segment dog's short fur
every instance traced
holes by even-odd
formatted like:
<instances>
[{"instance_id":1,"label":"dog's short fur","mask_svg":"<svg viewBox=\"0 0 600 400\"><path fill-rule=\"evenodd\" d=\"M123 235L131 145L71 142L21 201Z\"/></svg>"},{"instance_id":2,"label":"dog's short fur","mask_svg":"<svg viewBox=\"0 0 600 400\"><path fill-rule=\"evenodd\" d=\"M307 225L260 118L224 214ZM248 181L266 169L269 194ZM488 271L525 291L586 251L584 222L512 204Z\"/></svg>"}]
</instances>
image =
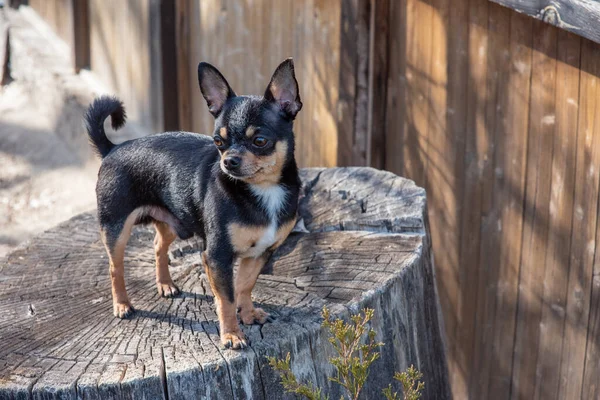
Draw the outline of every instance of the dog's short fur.
<instances>
[{"instance_id":1,"label":"dog's short fur","mask_svg":"<svg viewBox=\"0 0 600 400\"><path fill-rule=\"evenodd\" d=\"M258 276L271 252L281 244L294 226L300 185L294 154L293 120L302 106L292 60L288 59L277 68L263 96L237 96L217 68L202 62L198 68L200 89L215 120L213 137L184 132L172 132L154 135L114 145L106 136L103 125L109 115L116 130L125 123L125 113L122 103L115 98L103 97L96 99L87 112L86 119L91 144L103 159L97 182L98 213L102 237L110 260L114 314L123 319L134 312L125 288L123 260L125 248L132 228L135 224L152 222L155 226L156 278L159 294L168 297L177 295L179 290L172 280L168 268L168 247L178 237L183 240L197 234L206 241L206 250L201 257L216 301L222 342L226 347L245 348L247 341L238 325L237 316L246 324L263 323L270 317L266 312L253 306L251 292ZM237 258L242 259L234 282L233 266Z\"/></svg>"}]
</instances>

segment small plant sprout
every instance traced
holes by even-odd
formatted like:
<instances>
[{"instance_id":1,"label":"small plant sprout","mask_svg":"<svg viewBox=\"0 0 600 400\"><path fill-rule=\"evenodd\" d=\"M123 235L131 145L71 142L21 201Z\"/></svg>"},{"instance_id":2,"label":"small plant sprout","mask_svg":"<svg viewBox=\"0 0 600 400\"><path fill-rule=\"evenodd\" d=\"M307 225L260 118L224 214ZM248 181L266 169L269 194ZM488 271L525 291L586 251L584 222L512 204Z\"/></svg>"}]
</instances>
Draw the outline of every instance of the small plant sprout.
<instances>
[{"instance_id":1,"label":"small plant sprout","mask_svg":"<svg viewBox=\"0 0 600 400\"><path fill-rule=\"evenodd\" d=\"M330 331L331 335L329 341L338 355L330 359L331 364L337 369L337 376L329 379L337 383L346 389L352 400L357 399L367 379L370 365L379 358L379 348L384 344L375 341L375 331L367 326L373 315L373 309L364 309L362 313L351 316L349 324L340 319L332 319L329 309L324 308L322 314L324 321L322 325ZM366 340L361 344L361 339L366 335Z\"/></svg>"},{"instance_id":2,"label":"small plant sprout","mask_svg":"<svg viewBox=\"0 0 600 400\"><path fill-rule=\"evenodd\" d=\"M281 377L281 382L285 390L290 393L294 393L303 396L307 399L312 400L328 400L328 397L323 397L319 388L314 388L312 385L300 384L291 370L290 361L290 353L288 352L285 360L278 360L274 357L268 357L269 365L276 371L280 373Z\"/></svg>"},{"instance_id":3,"label":"small plant sprout","mask_svg":"<svg viewBox=\"0 0 600 400\"><path fill-rule=\"evenodd\" d=\"M394 378L402 384L404 396L403 395L403 400L416 400L420 399L422 390L424 389L424 382L419 381L424 375L412 365L407 370L401 373L397 372L395 373ZM387 400L397 400L398 396L397 392L392 392L391 384L382 391Z\"/></svg>"},{"instance_id":4,"label":"small plant sprout","mask_svg":"<svg viewBox=\"0 0 600 400\"><path fill-rule=\"evenodd\" d=\"M364 309L363 312L350 317L350 322L346 323L341 319L333 319L329 310L325 307L322 312L323 320L322 326L330 331L329 341L338 355L328 360L335 368L337 373L335 377L329 379L345 388L349 400L357 400L369 374L369 367L379 358L379 348L385 344L375 341L375 331L367 326L375 312L371 309ZM311 385L300 384L291 370L289 352L284 360L278 360L273 357L268 358L270 366L281 375L281 381L284 388L287 392L298 394L310 400L325 400L329 399L322 394L322 390ZM412 365L403 373L396 372L394 378L402 384L404 396L402 400L419 400L425 384L419 380L424 376ZM382 391L387 400L399 400L398 393L393 391L391 384ZM346 399L342 396L342 400Z\"/></svg>"},{"instance_id":5,"label":"small plant sprout","mask_svg":"<svg viewBox=\"0 0 600 400\"><path fill-rule=\"evenodd\" d=\"M321 326L328 329L330 334L329 341L338 355L328 360L335 368L338 374L329 380L338 384L346 390L348 397L342 396L341 400L357 400L369 374L369 368L379 357L379 349L384 344L375 341L375 331L367 326L373 317L373 309L365 308L362 313L350 316L350 322L344 322L341 318L333 319L328 309L323 307L323 322ZM329 398L321 393L321 389L313 386L299 383L290 366L290 353L286 355L285 360L278 360L274 357L268 357L270 366L281 375L281 383L287 392L298 394L310 400L325 400ZM403 400L419 400L425 384L420 381L424 375L412 365L403 373L397 372L393 377L402 384ZM387 400L399 400L398 393L392 391L392 384L383 390L383 394Z\"/></svg>"}]
</instances>

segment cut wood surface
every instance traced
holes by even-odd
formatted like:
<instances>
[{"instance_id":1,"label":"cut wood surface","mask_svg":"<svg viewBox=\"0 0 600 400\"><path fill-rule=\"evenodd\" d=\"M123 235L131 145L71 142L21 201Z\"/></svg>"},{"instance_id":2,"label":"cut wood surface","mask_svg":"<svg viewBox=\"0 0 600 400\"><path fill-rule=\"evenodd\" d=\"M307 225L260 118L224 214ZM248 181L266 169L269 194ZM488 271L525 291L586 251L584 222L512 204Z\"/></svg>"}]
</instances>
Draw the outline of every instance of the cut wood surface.
<instances>
[{"instance_id":1,"label":"cut wood surface","mask_svg":"<svg viewBox=\"0 0 600 400\"><path fill-rule=\"evenodd\" d=\"M254 300L277 317L274 323L243 327L253 344L244 351L225 350L220 346L214 301L200 264L201 240L175 241L170 255L172 276L183 292L174 300L158 297L154 281L153 231L142 226L134 231L126 253L126 283L137 313L130 320L118 320L112 314L107 261L94 214L86 213L72 219L21 246L0 263L0 398L147 398L187 399L191 398L242 399L288 398L265 357L291 355L293 370L301 380L315 382L334 398L340 398L340 388L326 379L334 373L327 361L333 352L321 323L320 311L325 305L342 318L366 306L376 310L372 325L385 346L370 375L362 398L381 398L380 389L392 381L393 373L414 364L424 375L426 399L451 398L430 252L425 192L411 181L386 172L364 168L302 170L304 186L299 213L309 233L293 233L269 262L270 275L261 275L254 290Z\"/></svg>"}]
</instances>

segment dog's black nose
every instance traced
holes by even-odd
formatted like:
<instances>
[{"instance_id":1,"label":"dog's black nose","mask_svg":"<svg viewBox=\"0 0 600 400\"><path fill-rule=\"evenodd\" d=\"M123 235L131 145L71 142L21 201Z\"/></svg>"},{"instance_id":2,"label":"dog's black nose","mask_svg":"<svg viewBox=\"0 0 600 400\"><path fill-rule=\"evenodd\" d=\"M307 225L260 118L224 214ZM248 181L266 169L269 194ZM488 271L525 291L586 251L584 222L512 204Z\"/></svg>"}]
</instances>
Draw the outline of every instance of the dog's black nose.
<instances>
[{"instance_id":1,"label":"dog's black nose","mask_svg":"<svg viewBox=\"0 0 600 400\"><path fill-rule=\"evenodd\" d=\"M240 166L241 162L241 157L232 156L224 159L223 162L225 166L228 170L234 170L238 168Z\"/></svg>"}]
</instances>

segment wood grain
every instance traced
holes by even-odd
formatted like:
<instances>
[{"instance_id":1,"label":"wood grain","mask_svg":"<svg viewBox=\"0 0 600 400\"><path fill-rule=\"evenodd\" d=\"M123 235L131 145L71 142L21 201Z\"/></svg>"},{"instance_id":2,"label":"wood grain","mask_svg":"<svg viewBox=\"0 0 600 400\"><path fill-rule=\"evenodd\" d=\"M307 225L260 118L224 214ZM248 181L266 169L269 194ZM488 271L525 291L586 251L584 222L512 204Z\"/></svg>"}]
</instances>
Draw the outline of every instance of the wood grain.
<instances>
[{"instance_id":1,"label":"wood grain","mask_svg":"<svg viewBox=\"0 0 600 400\"><path fill-rule=\"evenodd\" d=\"M600 5L597 1L591 0L490 0L510 8L538 19L562 29L566 30L587 38L593 41L600 43L600 29L597 24L600 19Z\"/></svg>"},{"instance_id":2,"label":"wood grain","mask_svg":"<svg viewBox=\"0 0 600 400\"><path fill-rule=\"evenodd\" d=\"M560 381L558 398L576 398L582 395L585 360L585 350L587 339L587 326L589 318L589 305L592 286L592 276L596 245L598 194L598 170L600 166L600 133L595 126L597 115L597 79L587 72L580 72L579 83L578 118L576 151L575 186L572 220L572 233L567 290L565 322L562 347ZM581 67L588 71L598 73L597 66L592 58L598 45L588 41L583 41L581 49Z\"/></svg>"},{"instance_id":3,"label":"wood grain","mask_svg":"<svg viewBox=\"0 0 600 400\"><path fill-rule=\"evenodd\" d=\"M340 387L327 380L333 371L326 361L333 353L325 332L320 326L320 310L324 305L343 318L365 306L376 309L372 325L377 332L376 339L386 343L385 350L373 366L363 393L369 398L377 398L394 373L413 364L423 372L425 384L424 399L450 399L438 314L427 224L404 233L403 206L391 211L376 207L381 201L412 196L413 202L405 202L409 216L420 210L419 221L426 222L425 193L411 181L370 169L303 170L306 189L301 217L308 219L313 214L312 226L317 226L312 205L328 204L325 196L314 202L310 200L337 183L337 192L355 193L351 196L332 197L333 206L362 213L355 203L374 204L367 213L382 223L375 232L373 223L365 223L365 230L339 231L340 226L347 226L354 220L352 212L339 217L349 223L341 225L334 212L317 219L324 231L291 235L270 261L271 275L260 275L254 293L254 301L278 317L273 324L243 327L253 344L245 351L224 350L220 345L213 297L200 266L201 241L176 241L171 252L171 272L183 295L170 300L160 298L155 290L153 232L146 228L135 229L126 256L127 285L138 312L128 321L112 317L106 260L94 216L85 213L39 236L0 261L0 334L6 338L0 350L0 396L43 398L221 398L244 399L285 398L278 376L268 365L266 357L292 355L292 368L301 380L319 383L332 398L340 398ZM370 180L386 182L390 190L374 190Z\"/></svg>"},{"instance_id":4,"label":"wood grain","mask_svg":"<svg viewBox=\"0 0 600 400\"><path fill-rule=\"evenodd\" d=\"M168 2L162 1L160 4L160 52L161 56L160 63L162 72L160 79L162 86L162 94L163 130L168 131L174 131L180 129L180 123L181 113L184 113L187 108L178 104L180 96L177 92L180 90L183 83L187 84L187 75L181 72L179 66L179 56L183 56L182 62L186 61L185 56L181 50L181 46L185 46L187 38L177 31L179 29L186 29L186 25L180 26L176 23L181 14L187 10L181 8L185 6L182 1L176 3L172 1ZM181 73L182 77L182 82L181 86L179 77ZM182 41L182 45L178 46L177 41ZM187 68L189 63L185 63Z\"/></svg>"},{"instance_id":5,"label":"wood grain","mask_svg":"<svg viewBox=\"0 0 600 400\"><path fill-rule=\"evenodd\" d=\"M505 102L505 117L500 134L497 138L499 149L496 153L497 182L499 193L500 217L498 227L501 243L496 299L493 321L493 334L492 346L494 367L491 372L487 398L500 399L509 397L511 381L507 377L511 369L512 360L503 354L512 352L513 346L517 303L523 220L523 205L525 197L525 177L527 146L527 131L529 120L529 106L531 67L532 21L524 16L512 13L510 21L510 49L508 87L502 92L506 95Z\"/></svg>"},{"instance_id":6,"label":"wood grain","mask_svg":"<svg viewBox=\"0 0 600 400\"><path fill-rule=\"evenodd\" d=\"M82 69L90 68L90 30L89 7L89 2L86 0L75 0L73 3L73 28L74 42L72 46L74 67L77 74Z\"/></svg>"},{"instance_id":7,"label":"wood grain","mask_svg":"<svg viewBox=\"0 0 600 400\"><path fill-rule=\"evenodd\" d=\"M215 121L208 113L203 99L197 87L196 69L199 61L206 61L216 66L224 75L237 94L259 95L263 94L271 76L278 64L293 55L303 106L295 122L297 147L296 158L301 166L335 166L338 160L338 101L341 51L340 46L341 1L310 0L301 2L283 1L274 2L230 1L209 0L189 5L186 25L190 27L191 42L188 50L182 47L179 51L187 54L181 59L188 64L180 67L192 71L188 82L194 87L189 93L182 91L182 96L192 100L181 100L183 104L190 103L192 112L191 131L211 134Z\"/></svg>"},{"instance_id":8,"label":"wood grain","mask_svg":"<svg viewBox=\"0 0 600 400\"><path fill-rule=\"evenodd\" d=\"M578 347L576 350L569 342L563 346L563 353L567 352L573 368L582 373L581 398L597 398L600 394L600 385L596 378L600 372L600 281L599 277L600 267L600 254L597 243L600 238L600 224L598 224L598 209L591 212L596 212L596 229L595 236L589 237L586 227L586 238L584 257L578 267L574 268L574 286L580 290L581 298L577 292L573 294L569 291L568 308L574 307L569 303L574 302L575 308L574 314L577 318L567 332L572 331L577 335L574 340ZM580 93L579 133L585 140L586 149L583 156L585 161L592 163L584 176L591 188L586 188L587 193L597 194L598 179L591 181L593 174L597 176L599 167L597 161L598 144L597 143L600 132L600 103L599 99L600 91L600 45L587 41L582 41L582 47ZM587 332L583 370L580 364L580 354L582 343L580 330ZM572 393L578 388L579 378L573 374L572 378L575 384ZM595 205L587 203L586 211ZM594 254L593 259L589 260L593 248ZM589 144L590 134L592 142L590 150ZM592 262L591 271L587 262ZM582 221L590 221L586 217ZM568 354L570 350L574 355ZM587 322L585 318L587 313Z\"/></svg>"},{"instance_id":9,"label":"wood grain","mask_svg":"<svg viewBox=\"0 0 600 400\"><path fill-rule=\"evenodd\" d=\"M556 71L557 30L538 21L534 21L534 31L539 34L534 35L532 61L531 93L536 93L536 101L531 101L528 139L526 195L528 199L525 203L521 263L520 261L519 298L512 371L512 381L511 398L520 399L533 399L536 377L536 364L538 352L543 291L543 281L548 240L552 161L556 113L555 103Z\"/></svg>"},{"instance_id":10,"label":"wood grain","mask_svg":"<svg viewBox=\"0 0 600 400\"><path fill-rule=\"evenodd\" d=\"M478 300L478 291L472 288L472 282L479 282L481 269L478 263L482 236L480 226L482 215L484 189L491 169L490 165L493 158L493 141L487 128L486 119L486 103L490 99L487 85L488 71L489 34L487 30L488 14L488 1L476 1L468 2L468 36L466 40L469 76L463 78L466 83L466 108L463 193L460 250L460 266L458 270L459 285L462 289L457 296L456 314L461 323L457 325L456 337L461 338L462 343L473 343L478 334L474 327ZM454 398L469 398L469 391L472 383L468 376L459 372L471 369L474 356L474 345L456 345L453 355L458 369L451 372ZM459 137L460 133L454 132Z\"/></svg>"},{"instance_id":11,"label":"wood grain","mask_svg":"<svg viewBox=\"0 0 600 400\"><path fill-rule=\"evenodd\" d=\"M558 36L557 68L556 103L556 120L552 172L552 187L550 205L549 239L543 285L544 289L541 324L539 350L536 372L537 377L535 394L536 398L552 399L557 398L560 381L560 364L562 344L562 333L564 328L570 252L573 213L563 210L573 210L573 195L575 188L575 181L577 130L579 87L579 76L578 65L580 57L580 37L560 30Z\"/></svg>"},{"instance_id":12,"label":"wood grain","mask_svg":"<svg viewBox=\"0 0 600 400\"><path fill-rule=\"evenodd\" d=\"M497 282L499 273L499 259L498 254L501 240L500 221L502 203L500 199L501 190L498 181L502 178L496 163L502 149L501 141L505 132L504 128L505 108L507 96L505 85L509 77L508 62L510 51L509 33L510 13L500 7L490 4L488 21L489 39L488 49L494 49L488 53L487 89L489 98L494 99L486 103L486 129L494 144L489 170L485 176L485 186L483 192L481 226L481 248L478 262L481 269L477 286L476 328L479 333L475 339L472 371L479 371L475 376L470 377L471 383L471 398L486 398L489 385L490 373L495 367L495 359L490 347L493 335L493 319L495 310Z\"/></svg>"},{"instance_id":13,"label":"wood grain","mask_svg":"<svg viewBox=\"0 0 600 400\"><path fill-rule=\"evenodd\" d=\"M369 92L369 136L368 143L369 151L367 165L381 169L385 168L385 159L386 153L385 149L386 131L387 95L389 64L388 60L390 49L395 43L390 43L390 0L371 0L370 39L369 69L370 73Z\"/></svg>"},{"instance_id":14,"label":"wood grain","mask_svg":"<svg viewBox=\"0 0 600 400\"><path fill-rule=\"evenodd\" d=\"M156 0L144 1L130 1L117 2L108 8L103 0L89 0L91 68L113 92L119 96L126 106L129 119L137 122L150 132L163 132L163 102L162 73L160 41L160 2Z\"/></svg>"}]
</instances>

